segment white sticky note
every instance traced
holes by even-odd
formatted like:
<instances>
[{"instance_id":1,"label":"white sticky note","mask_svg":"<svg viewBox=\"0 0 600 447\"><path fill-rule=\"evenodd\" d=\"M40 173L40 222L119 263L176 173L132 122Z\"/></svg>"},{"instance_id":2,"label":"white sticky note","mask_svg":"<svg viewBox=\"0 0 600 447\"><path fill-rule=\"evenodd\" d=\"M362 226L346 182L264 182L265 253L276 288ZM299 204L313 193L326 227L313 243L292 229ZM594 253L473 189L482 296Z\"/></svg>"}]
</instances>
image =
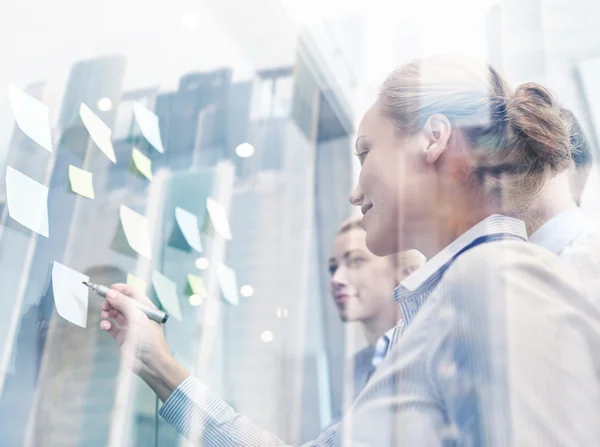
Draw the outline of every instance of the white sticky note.
<instances>
[{"instance_id":1,"label":"white sticky note","mask_svg":"<svg viewBox=\"0 0 600 447\"><path fill-rule=\"evenodd\" d=\"M136 148L133 148L132 153L132 157L135 168L143 175L150 180L151 180L153 176L152 171L151 164L151 160L144 154Z\"/></svg>"},{"instance_id":2,"label":"white sticky note","mask_svg":"<svg viewBox=\"0 0 600 447\"><path fill-rule=\"evenodd\" d=\"M197 216L184 209L177 207L175 210L175 215L176 221L181 231L190 247L198 252L202 252L203 250L200 236L198 220Z\"/></svg>"},{"instance_id":3,"label":"white sticky note","mask_svg":"<svg viewBox=\"0 0 600 447\"><path fill-rule=\"evenodd\" d=\"M8 98L16 122L20 129L30 138L49 152L53 152L50 121L49 116L49 110L48 106L34 98L14 85L9 85L8 90Z\"/></svg>"},{"instance_id":4,"label":"white sticky note","mask_svg":"<svg viewBox=\"0 0 600 447\"><path fill-rule=\"evenodd\" d=\"M152 277L152 282L158 298L166 312L175 319L181 321L182 317L176 289L176 284L168 278L154 269Z\"/></svg>"},{"instance_id":5,"label":"white sticky note","mask_svg":"<svg viewBox=\"0 0 600 447\"><path fill-rule=\"evenodd\" d=\"M138 254L150 260L152 259L152 253L148 223L146 217L138 213L123 205L120 206L120 218L122 227L129 246Z\"/></svg>"},{"instance_id":6,"label":"white sticky note","mask_svg":"<svg viewBox=\"0 0 600 447\"><path fill-rule=\"evenodd\" d=\"M9 166L8 165L6 173L6 187L7 203L10 217L22 225L43 236L49 237L48 212L48 207L47 203L48 195L48 188Z\"/></svg>"},{"instance_id":7,"label":"white sticky note","mask_svg":"<svg viewBox=\"0 0 600 447\"><path fill-rule=\"evenodd\" d=\"M86 104L81 103L79 112L81 119L91 138L103 153L114 163L116 163L116 158L114 149L111 140L111 130Z\"/></svg>"},{"instance_id":8,"label":"white sticky note","mask_svg":"<svg viewBox=\"0 0 600 447\"><path fill-rule=\"evenodd\" d=\"M159 120L158 116L137 102L134 102L134 115L137 123L145 139L157 150L161 153L164 153L164 149L160 133Z\"/></svg>"},{"instance_id":9,"label":"white sticky note","mask_svg":"<svg viewBox=\"0 0 600 447\"><path fill-rule=\"evenodd\" d=\"M231 304L236 306L239 304L239 300L237 282L236 275L234 270L228 267L223 264L219 263L217 266L217 277L219 284L220 288L224 298Z\"/></svg>"},{"instance_id":10,"label":"white sticky note","mask_svg":"<svg viewBox=\"0 0 600 447\"><path fill-rule=\"evenodd\" d=\"M81 282L85 281L89 281L89 277L78 272L55 261L53 264L52 277L53 292L56 308L59 315L66 320L80 327L86 328L87 324L88 304L88 287Z\"/></svg>"},{"instance_id":11,"label":"white sticky note","mask_svg":"<svg viewBox=\"0 0 600 447\"><path fill-rule=\"evenodd\" d=\"M211 220L213 226L217 233L222 237L227 240L231 240L232 238L231 231L225 210L223 206L219 203L213 199L209 197L206 202L207 210Z\"/></svg>"},{"instance_id":12,"label":"white sticky note","mask_svg":"<svg viewBox=\"0 0 600 447\"><path fill-rule=\"evenodd\" d=\"M69 164L69 176L71 188L74 192L82 196L92 199L96 198L95 197L93 185L93 177L92 173Z\"/></svg>"}]
</instances>

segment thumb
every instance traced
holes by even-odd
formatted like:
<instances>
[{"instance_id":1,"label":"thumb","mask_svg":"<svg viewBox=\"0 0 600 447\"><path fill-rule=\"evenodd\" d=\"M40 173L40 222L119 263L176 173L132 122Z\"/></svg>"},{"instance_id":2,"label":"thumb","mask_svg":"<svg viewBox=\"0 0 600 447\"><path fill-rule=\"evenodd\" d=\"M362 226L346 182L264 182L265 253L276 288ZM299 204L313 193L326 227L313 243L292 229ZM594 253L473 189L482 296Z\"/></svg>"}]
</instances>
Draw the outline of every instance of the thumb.
<instances>
[{"instance_id":1,"label":"thumb","mask_svg":"<svg viewBox=\"0 0 600 447\"><path fill-rule=\"evenodd\" d=\"M131 301L131 298L113 289L111 289L106 293L106 297L111 306L119 312L124 315L127 320L131 318L136 310L137 310Z\"/></svg>"}]
</instances>

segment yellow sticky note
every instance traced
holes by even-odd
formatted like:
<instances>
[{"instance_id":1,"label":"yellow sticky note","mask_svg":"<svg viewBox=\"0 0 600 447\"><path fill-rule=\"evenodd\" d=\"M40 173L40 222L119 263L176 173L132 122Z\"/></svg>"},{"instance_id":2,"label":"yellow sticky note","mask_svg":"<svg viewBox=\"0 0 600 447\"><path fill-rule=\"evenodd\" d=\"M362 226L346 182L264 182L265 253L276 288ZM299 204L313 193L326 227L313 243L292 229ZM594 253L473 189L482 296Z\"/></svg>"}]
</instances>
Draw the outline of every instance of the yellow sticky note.
<instances>
[{"instance_id":1,"label":"yellow sticky note","mask_svg":"<svg viewBox=\"0 0 600 447\"><path fill-rule=\"evenodd\" d=\"M151 161L149 158L136 148L133 148L132 152L132 156L135 167L139 172L147 178L151 180L153 176L151 166Z\"/></svg>"},{"instance_id":2,"label":"yellow sticky note","mask_svg":"<svg viewBox=\"0 0 600 447\"><path fill-rule=\"evenodd\" d=\"M140 293L145 295L147 290L147 282L130 273L128 273L126 283L131 287Z\"/></svg>"},{"instance_id":3,"label":"yellow sticky note","mask_svg":"<svg viewBox=\"0 0 600 447\"><path fill-rule=\"evenodd\" d=\"M188 274L187 277L189 286L192 292L192 294L196 294L203 297L207 297L207 292L202 278L196 275Z\"/></svg>"},{"instance_id":4,"label":"yellow sticky note","mask_svg":"<svg viewBox=\"0 0 600 447\"><path fill-rule=\"evenodd\" d=\"M93 175L92 173L69 164L69 176L71 188L74 192L82 196L92 199L96 198L95 197L93 185Z\"/></svg>"}]
</instances>

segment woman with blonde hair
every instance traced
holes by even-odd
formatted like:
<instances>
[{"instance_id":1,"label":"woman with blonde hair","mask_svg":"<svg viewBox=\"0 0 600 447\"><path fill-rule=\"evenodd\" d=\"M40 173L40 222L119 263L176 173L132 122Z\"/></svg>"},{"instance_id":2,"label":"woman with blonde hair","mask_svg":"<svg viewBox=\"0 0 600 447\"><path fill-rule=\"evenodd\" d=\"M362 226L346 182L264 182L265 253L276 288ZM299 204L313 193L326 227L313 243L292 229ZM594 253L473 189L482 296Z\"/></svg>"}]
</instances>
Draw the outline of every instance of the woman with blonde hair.
<instances>
[{"instance_id":1,"label":"woman with blonde hair","mask_svg":"<svg viewBox=\"0 0 600 447\"><path fill-rule=\"evenodd\" d=\"M345 400L349 403L355 399L385 356L396 324L401 316L399 308L393 299L393 291L399 283L425 263L425 257L415 249L384 257L375 256L367 249L365 241L365 232L361 225L361 217L354 217L342 223L334 242L329 260L330 285L331 293L341 319L345 322L356 322L361 325L368 345L352 356L347 374Z\"/></svg>"},{"instance_id":2,"label":"woman with blonde hair","mask_svg":"<svg viewBox=\"0 0 600 447\"><path fill-rule=\"evenodd\" d=\"M387 355L340 425L330 429L308 445L317 446L545 446L596 446L600 437L600 319L597 309L588 302L574 273L553 254L527 241L527 222L518 220L548 180L571 165L569 133L551 94L538 84L525 84L513 92L493 68L473 60L437 56L406 64L388 76L374 105L366 113L359 126L356 151L362 165L357 186L350 201L362 209L367 249L381 257L413 248L420 251L430 260L397 287L393 295L402 313ZM150 321L122 294L132 292L123 285L115 285L104 307L102 327L117 339L125 352L131 349L138 353L134 366L165 403L160 414L193 442L217 446L278 446L284 443L235 412L178 364L168 353L160 326ZM121 319L122 325L112 325L110 317Z\"/></svg>"}]
</instances>

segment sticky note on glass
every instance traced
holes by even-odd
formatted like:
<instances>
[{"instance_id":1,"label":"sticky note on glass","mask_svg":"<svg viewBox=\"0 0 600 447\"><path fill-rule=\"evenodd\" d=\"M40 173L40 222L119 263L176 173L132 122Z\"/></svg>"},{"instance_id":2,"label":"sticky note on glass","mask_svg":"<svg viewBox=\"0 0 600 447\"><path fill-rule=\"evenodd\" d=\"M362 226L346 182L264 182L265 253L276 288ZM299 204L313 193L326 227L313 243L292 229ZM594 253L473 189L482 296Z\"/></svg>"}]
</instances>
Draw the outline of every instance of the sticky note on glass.
<instances>
[{"instance_id":1,"label":"sticky note on glass","mask_svg":"<svg viewBox=\"0 0 600 447\"><path fill-rule=\"evenodd\" d=\"M93 141L104 154L114 163L116 162L115 152L111 140L111 130L86 104L81 103L79 112L82 121Z\"/></svg>"},{"instance_id":2,"label":"sticky note on glass","mask_svg":"<svg viewBox=\"0 0 600 447\"><path fill-rule=\"evenodd\" d=\"M198 220L197 216L188 211L178 207L175 210L175 217L177 225L186 242L189 247L198 252L202 252L203 250L200 236Z\"/></svg>"},{"instance_id":3,"label":"sticky note on glass","mask_svg":"<svg viewBox=\"0 0 600 447\"><path fill-rule=\"evenodd\" d=\"M152 277L152 282L157 296L162 306L169 315L178 320L181 321L182 317L175 283L165 276L155 270L154 269Z\"/></svg>"},{"instance_id":4,"label":"sticky note on glass","mask_svg":"<svg viewBox=\"0 0 600 447\"><path fill-rule=\"evenodd\" d=\"M49 110L48 106L34 98L14 85L9 85L8 90L8 99L16 122L19 128L30 138L49 152L53 152L50 121L49 116Z\"/></svg>"},{"instance_id":5,"label":"sticky note on glass","mask_svg":"<svg viewBox=\"0 0 600 447\"><path fill-rule=\"evenodd\" d=\"M95 199L93 184L93 177L92 173L69 164L69 176L71 188L72 191L80 195L91 199Z\"/></svg>"},{"instance_id":6,"label":"sticky note on glass","mask_svg":"<svg viewBox=\"0 0 600 447\"><path fill-rule=\"evenodd\" d=\"M143 106L138 102L134 102L134 113L135 119L145 139L157 150L161 153L164 153L164 149L160 133L159 120L158 116Z\"/></svg>"},{"instance_id":7,"label":"sticky note on glass","mask_svg":"<svg viewBox=\"0 0 600 447\"><path fill-rule=\"evenodd\" d=\"M47 204L48 194L48 188L9 166L8 165L6 173L6 187L7 203L10 217L22 225L35 232L45 237L49 237L48 215L48 208Z\"/></svg>"},{"instance_id":8,"label":"sticky note on glass","mask_svg":"<svg viewBox=\"0 0 600 447\"><path fill-rule=\"evenodd\" d=\"M127 274L126 284L138 292L144 295L146 294L147 290L147 282L130 273Z\"/></svg>"},{"instance_id":9,"label":"sticky note on glass","mask_svg":"<svg viewBox=\"0 0 600 447\"><path fill-rule=\"evenodd\" d=\"M228 267L223 264L217 264L217 277L218 281L222 294L226 301L233 305L239 305L239 300L238 291L236 275L234 270Z\"/></svg>"},{"instance_id":10,"label":"sticky note on glass","mask_svg":"<svg viewBox=\"0 0 600 447\"><path fill-rule=\"evenodd\" d=\"M207 292L202 278L196 275L189 274L187 275L188 285L188 291L190 295L194 294L198 295L202 297L207 297Z\"/></svg>"},{"instance_id":11,"label":"sticky note on glass","mask_svg":"<svg viewBox=\"0 0 600 447\"><path fill-rule=\"evenodd\" d=\"M152 254L149 229L146 217L138 213L123 205L120 206L120 218L122 227L129 246L138 254L150 260L152 259Z\"/></svg>"},{"instance_id":12,"label":"sticky note on glass","mask_svg":"<svg viewBox=\"0 0 600 447\"><path fill-rule=\"evenodd\" d=\"M152 173L151 160L144 154L136 148L133 148L132 153L132 157L133 167L135 171L141 174L148 179L152 180L153 175Z\"/></svg>"},{"instance_id":13,"label":"sticky note on glass","mask_svg":"<svg viewBox=\"0 0 600 447\"><path fill-rule=\"evenodd\" d=\"M55 261L53 264L52 277L53 294L56 308L59 315L66 320L78 326L85 328L87 325L88 303L88 287L81 282L85 281L89 281L89 277L78 272Z\"/></svg>"},{"instance_id":14,"label":"sticky note on glass","mask_svg":"<svg viewBox=\"0 0 600 447\"><path fill-rule=\"evenodd\" d=\"M227 240L231 240L232 238L230 227L224 207L219 203L213 199L209 197L206 202L206 207L213 227L218 234L222 237Z\"/></svg>"}]
</instances>

